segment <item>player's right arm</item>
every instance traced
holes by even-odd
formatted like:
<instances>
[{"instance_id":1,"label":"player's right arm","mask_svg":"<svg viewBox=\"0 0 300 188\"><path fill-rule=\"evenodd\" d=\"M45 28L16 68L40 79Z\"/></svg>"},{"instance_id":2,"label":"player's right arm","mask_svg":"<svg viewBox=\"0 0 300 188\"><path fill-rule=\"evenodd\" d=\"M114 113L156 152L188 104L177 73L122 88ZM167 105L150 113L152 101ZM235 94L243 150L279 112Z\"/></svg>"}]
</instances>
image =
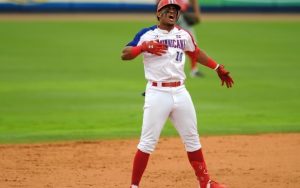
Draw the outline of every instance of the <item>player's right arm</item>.
<instances>
[{"instance_id":1,"label":"player's right arm","mask_svg":"<svg viewBox=\"0 0 300 188\"><path fill-rule=\"evenodd\" d=\"M138 50L138 52L135 52L138 54L135 54L134 49L132 48L135 48L131 46L127 46L123 49L121 57L122 60L131 60L138 56L141 52Z\"/></svg>"},{"instance_id":2,"label":"player's right arm","mask_svg":"<svg viewBox=\"0 0 300 188\"><path fill-rule=\"evenodd\" d=\"M131 60L133 59L143 52L146 52L159 56L163 55L168 50L167 45L160 43L156 41L145 41L140 44L142 45L134 46L127 46L123 49L122 54L121 56L122 60Z\"/></svg>"},{"instance_id":3,"label":"player's right arm","mask_svg":"<svg viewBox=\"0 0 300 188\"><path fill-rule=\"evenodd\" d=\"M154 40L148 39L148 40L144 38L144 34L153 29L154 28L158 27L156 26L151 26L153 27L143 29L139 32L136 35L132 41L128 43L126 47L123 49L121 57L122 60L131 60L135 58L139 55L144 52L150 53L155 55L160 56L165 53L166 53L167 49L167 45L160 43Z\"/></svg>"}]
</instances>

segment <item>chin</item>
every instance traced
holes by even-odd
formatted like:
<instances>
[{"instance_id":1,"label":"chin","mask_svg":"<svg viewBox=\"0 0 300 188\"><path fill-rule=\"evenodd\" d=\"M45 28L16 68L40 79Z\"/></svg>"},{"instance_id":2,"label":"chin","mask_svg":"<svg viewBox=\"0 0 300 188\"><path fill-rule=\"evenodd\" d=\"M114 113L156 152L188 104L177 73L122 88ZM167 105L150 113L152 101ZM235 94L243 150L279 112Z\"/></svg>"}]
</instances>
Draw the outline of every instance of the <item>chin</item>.
<instances>
[{"instance_id":1,"label":"chin","mask_svg":"<svg viewBox=\"0 0 300 188\"><path fill-rule=\"evenodd\" d=\"M169 23L171 22L167 23L166 25L170 26L174 26L175 25L175 21L173 24L173 22Z\"/></svg>"}]
</instances>

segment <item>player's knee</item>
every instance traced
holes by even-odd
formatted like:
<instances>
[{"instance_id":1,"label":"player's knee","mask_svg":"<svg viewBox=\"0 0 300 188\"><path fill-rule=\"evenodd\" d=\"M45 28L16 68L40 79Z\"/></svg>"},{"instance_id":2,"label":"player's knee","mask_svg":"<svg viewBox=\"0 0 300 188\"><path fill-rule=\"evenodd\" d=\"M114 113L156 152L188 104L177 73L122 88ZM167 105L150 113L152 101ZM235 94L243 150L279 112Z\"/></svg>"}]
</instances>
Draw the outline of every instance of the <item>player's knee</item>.
<instances>
[{"instance_id":1,"label":"player's knee","mask_svg":"<svg viewBox=\"0 0 300 188\"><path fill-rule=\"evenodd\" d=\"M143 140L142 139L138 145L138 149L146 153L147 153L151 154L155 149L156 143L157 145L158 140L153 139L149 140L146 140L148 141Z\"/></svg>"},{"instance_id":2,"label":"player's knee","mask_svg":"<svg viewBox=\"0 0 300 188\"><path fill-rule=\"evenodd\" d=\"M186 136L183 141L185 146L186 151L191 152L198 150L201 148L200 139L199 141L199 136L197 135L188 135L190 136Z\"/></svg>"}]
</instances>

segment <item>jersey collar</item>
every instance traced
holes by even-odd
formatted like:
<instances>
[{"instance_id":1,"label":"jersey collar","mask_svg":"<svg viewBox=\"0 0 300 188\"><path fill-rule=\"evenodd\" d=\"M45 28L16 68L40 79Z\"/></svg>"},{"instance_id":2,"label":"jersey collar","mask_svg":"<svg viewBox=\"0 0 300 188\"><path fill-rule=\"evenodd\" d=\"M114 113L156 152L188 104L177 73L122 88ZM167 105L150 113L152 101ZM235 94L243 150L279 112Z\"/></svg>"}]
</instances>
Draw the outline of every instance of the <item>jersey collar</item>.
<instances>
[{"instance_id":1,"label":"jersey collar","mask_svg":"<svg viewBox=\"0 0 300 188\"><path fill-rule=\"evenodd\" d=\"M164 30L159 28L159 26L157 26L157 31L160 33L165 34L169 34L173 33L176 28L177 30L176 26L170 31Z\"/></svg>"}]
</instances>

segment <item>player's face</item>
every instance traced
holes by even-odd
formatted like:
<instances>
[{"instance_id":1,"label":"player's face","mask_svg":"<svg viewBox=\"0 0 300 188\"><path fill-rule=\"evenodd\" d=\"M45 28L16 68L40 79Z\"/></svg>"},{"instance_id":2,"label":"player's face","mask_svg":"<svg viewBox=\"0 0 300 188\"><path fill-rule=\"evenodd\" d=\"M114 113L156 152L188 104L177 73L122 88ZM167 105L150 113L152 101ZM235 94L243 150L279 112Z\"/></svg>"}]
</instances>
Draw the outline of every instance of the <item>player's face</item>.
<instances>
[{"instance_id":1,"label":"player's face","mask_svg":"<svg viewBox=\"0 0 300 188\"><path fill-rule=\"evenodd\" d=\"M161 24L169 26L174 26L176 23L179 15L179 11L177 10L176 6L172 5L169 5L163 8L163 9L159 11L157 16L159 17L159 20Z\"/></svg>"}]
</instances>

